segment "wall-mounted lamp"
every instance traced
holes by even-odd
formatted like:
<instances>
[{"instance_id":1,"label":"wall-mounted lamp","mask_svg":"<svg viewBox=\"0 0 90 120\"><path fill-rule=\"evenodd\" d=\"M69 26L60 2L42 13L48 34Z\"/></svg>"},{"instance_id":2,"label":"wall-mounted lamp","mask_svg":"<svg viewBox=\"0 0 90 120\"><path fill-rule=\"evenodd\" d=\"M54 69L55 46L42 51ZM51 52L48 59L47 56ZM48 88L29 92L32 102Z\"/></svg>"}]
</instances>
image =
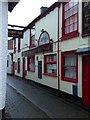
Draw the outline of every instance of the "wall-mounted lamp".
<instances>
[{"instance_id":1,"label":"wall-mounted lamp","mask_svg":"<svg viewBox=\"0 0 90 120\"><path fill-rule=\"evenodd\" d=\"M53 39L50 39L50 43L53 43Z\"/></svg>"},{"instance_id":2,"label":"wall-mounted lamp","mask_svg":"<svg viewBox=\"0 0 90 120\"><path fill-rule=\"evenodd\" d=\"M41 32L44 32L44 29L42 29Z\"/></svg>"}]
</instances>

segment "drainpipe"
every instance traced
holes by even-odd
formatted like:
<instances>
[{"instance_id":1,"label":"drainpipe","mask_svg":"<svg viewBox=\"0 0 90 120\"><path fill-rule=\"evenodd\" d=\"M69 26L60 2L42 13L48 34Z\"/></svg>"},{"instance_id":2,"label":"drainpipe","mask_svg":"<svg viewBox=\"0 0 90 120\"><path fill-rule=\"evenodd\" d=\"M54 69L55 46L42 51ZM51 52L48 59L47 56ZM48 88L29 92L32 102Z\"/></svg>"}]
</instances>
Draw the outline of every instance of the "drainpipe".
<instances>
[{"instance_id":1,"label":"drainpipe","mask_svg":"<svg viewBox=\"0 0 90 120\"><path fill-rule=\"evenodd\" d=\"M60 89L60 76L59 71L60 73L59 68L59 14L60 6L60 2L58 5L58 92Z\"/></svg>"}]
</instances>

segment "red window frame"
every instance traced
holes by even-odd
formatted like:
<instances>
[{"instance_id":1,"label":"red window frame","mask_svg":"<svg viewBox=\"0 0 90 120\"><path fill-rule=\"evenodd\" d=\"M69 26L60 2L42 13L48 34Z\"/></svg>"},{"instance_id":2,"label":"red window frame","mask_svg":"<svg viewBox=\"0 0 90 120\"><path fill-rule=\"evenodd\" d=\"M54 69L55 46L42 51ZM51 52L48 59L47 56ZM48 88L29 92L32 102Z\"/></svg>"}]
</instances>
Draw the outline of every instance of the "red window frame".
<instances>
[{"instance_id":1,"label":"red window frame","mask_svg":"<svg viewBox=\"0 0 90 120\"><path fill-rule=\"evenodd\" d=\"M18 63L18 67L16 68L18 68L17 72L20 73L20 59L19 57L17 61Z\"/></svg>"},{"instance_id":2,"label":"red window frame","mask_svg":"<svg viewBox=\"0 0 90 120\"><path fill-rule=\"evenodd\" d=\"M48 60L46 60L48 56L52 56L56 55L57 58L57 55L58 54L48 54L50 55L45 55L44 58L44 75L53 76L53 77L57 77L57 72L56 74L54 73L48 73L47 71L47 67L46 69L47 64L56 64L56 68L57 67L57 59L55 61L53 57L52 60L46 61ZM57 70L58 69L56 69L56 70Z\"/></svg>"},{"instance_id":3,"label":"red window frame","mask_svg":"<svg viewBox=\"0 0 90 120\"><path fill-rule=\"evenodd\" d=\"M14 40L14 53L16 53L16 37Z\"/></svg>"},{"instance_id":4,"label":"red window frame","mask_svg":"<svg viewBox=\"0 0 90 120\"><path fill-rule=\"evenodd\" d=\"M62 11L62 36L61 40L67 40L71 38L73 38L79 36L78 27L78 10L76 13L72 13L72 11L71 11L72 15L68 16L70 17L65 18L65 13L69 13L71 12L69 11L73 9L73 12L76 5L78 7L77 10L79 7L79 2L75 5L70 8L67 9L69 10L65 10L65 5L67 4L72 0L69 0L69 2L63 2L62 4L63 8L62 6L63 11L62 9L63 13ZM73 21L71 18L75 19L75 15L77 15L77 21L75 22L75 21L71 23L70 24L70 19ZM68 28L69 26L69 32L67 33L65 33L65 28L67 27ZM74 25L76 22L77 26L77 28L78 29L74 30ZM73 31L70 32L70 26L73 26ZM68 21L67 23L69 24L66 26L65 27L65 22ZM66 15L67 15L68 14L66 14Z\"/></svg>"},{"instance_id":5,"label":"red window frame","mask_svg":"<svg viewBox=\"0 0 90 120\"><path fill-rule=\"evenodd\" d=\"M32 44L32 37L34 36L36 35L34 35L32 36L31 29L30 30L30 48L36 47L35 46L35 44Z\"/></svg>"},{"instance_id":6,"label":"red window frame","mask_svg":"<svg viewBox=\"0 0 90 120\"><path fill-rule=\"evenodd\" d=\"M18 52L20 52L20 38L18 38Z\"/></svg>"},{"instance_id":7,"label":"red window frame","mask_svg":"<svg viewBox=\"0 0 90 120\"><path fill-rule=\"evenodd\" d=\"M31 72L35 72L35 56L30 56L32 57L27 57L27 70ZM30 61L31 58L32 60L34 64L34 70L31 70L29 65L31 64L29 63L33 63L31 62Z\"/></svg>"},{"instance_id":8,"label":"red window frame","mask_svg":"<svg viewBox=\"0 0 90 120\"><path fill-rule=\"evenodd\" d=\"M69 51L63 52L61 54L61 79L65 81L77 83L78 81L78 55L75 54L75 52L75 50L71 51ZM76 55L76 66L65 66L65 55L69 55L70 54L74 54ZM76 78L75 79L73 78L65 77L64 73L65 75L65 67L74 67L76 71Z\"/></svg>"}]
</instances>

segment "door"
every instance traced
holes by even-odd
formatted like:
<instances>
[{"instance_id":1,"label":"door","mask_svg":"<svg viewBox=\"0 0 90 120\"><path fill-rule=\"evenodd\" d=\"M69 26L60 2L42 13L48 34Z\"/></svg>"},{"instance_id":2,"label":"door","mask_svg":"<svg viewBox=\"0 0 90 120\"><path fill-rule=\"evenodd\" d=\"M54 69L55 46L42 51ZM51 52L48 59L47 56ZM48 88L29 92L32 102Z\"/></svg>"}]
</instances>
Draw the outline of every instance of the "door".
<instances>
[{"instance_id":1,"label":"door","mask_svg":"<svg viewBox=\"0 0 90 120\"><path fill-rule=\"evenodd\" d=\"M23 65L22 63L23 67L21 68L23 68L22 77L23 80L25 80L25 58L23 58Z\"/></svg>"},{"instance_id":2,"label":"door","mask_svg":"<svg viewBox=\"0 0 90 120\"><path fill-rule=\"evenodd\" d=\"M82 100L83 104L87 107L90 107L90 55L86 55L88 56L83 56L82 59Z\"/></svg>"},{"instance_id":3,"label":"door","mask_svg":"<svg viewBox=\"0 0 90 120\"><path fill-rule=\"evenodd\" d=\"M42 79L42 61L38 61L38 78Z\"/></svg>"},{"instance_id":4,"label":"door","mask_svg":"<svg viewBox=\"0 0 90 120\"><path fill-rule=\"evenodd\" d=\"M15 62L12 62L12 74L14 77L15 73Z\"/></svg>"}]
</instances>

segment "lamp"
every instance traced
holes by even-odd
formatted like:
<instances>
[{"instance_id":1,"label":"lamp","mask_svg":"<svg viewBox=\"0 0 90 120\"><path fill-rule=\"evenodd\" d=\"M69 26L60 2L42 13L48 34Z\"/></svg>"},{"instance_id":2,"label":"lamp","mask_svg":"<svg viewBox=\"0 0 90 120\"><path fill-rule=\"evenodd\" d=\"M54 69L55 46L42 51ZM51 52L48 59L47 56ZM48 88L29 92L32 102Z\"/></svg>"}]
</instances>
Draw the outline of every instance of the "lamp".
<instances>
[{"instance_id":1,"label":"lamp","mask_svg":"<svg viewBox=\"0 0 90 120\"><path fill-rule=\"evenodd\" d=\"M53 39L50 39L50 43L53 43Z\"/></svg>"}]
</instances>

